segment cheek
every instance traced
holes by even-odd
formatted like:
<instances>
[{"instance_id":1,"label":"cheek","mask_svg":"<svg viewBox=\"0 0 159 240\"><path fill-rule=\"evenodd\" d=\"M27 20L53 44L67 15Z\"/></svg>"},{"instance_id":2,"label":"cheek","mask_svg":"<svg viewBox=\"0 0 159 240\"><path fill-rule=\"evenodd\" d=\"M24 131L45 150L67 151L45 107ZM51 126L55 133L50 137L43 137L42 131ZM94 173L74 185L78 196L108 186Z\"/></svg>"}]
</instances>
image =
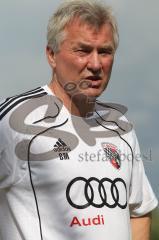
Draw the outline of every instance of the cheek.
<instances>
[{"instance_id":1,"label":"cheek","mask_svg":"<svg viewBox=\"0 0 159 240\"><path fill-rule=\"evenodd\" d=\"M114 60L113 62L113 58L109 58L111 59L107 59L107 60L103 62L103 67L104 71L108 72L111 71L113 64Z\"/></svg>"},{"instance_id":2,"label":"cheek","mask_svg":"<svg viewBox=\"0 0 159 240\"><path fill-rule=\"evenodd\" d=\"M85 58L77 57L73 59L72 63L74 67L74 70L77 70L79 72L83 71L87 65L87 59Z\"/></svg>"},{"instance_id":3,"label":"cheek","mask_svg":"<svg viewBox=\"0 0 159 240\"><path fill-rule=\"evenodd\" d=\"M70 56L69 58L68 56L66 57L61 58L61 61L59 61L59 65L62 65L65 69L69 71L70 69L71 71L72 72L77 72L77 71L79 72L84 68L86 64L86 60L82 58L78 57Z\"/></svg>"},{"instance_id":4,"label":"cheek","mask_svg":"<svg viewBox=\"0 0 159 240\"><path fill-rule=\"evenodd\" d=\"M86 64L88 61L87 57L79 57L79 56L75 58L74 61L77 62L77 63L83 65L81 64Z\"/></svg>"}]
</instances>

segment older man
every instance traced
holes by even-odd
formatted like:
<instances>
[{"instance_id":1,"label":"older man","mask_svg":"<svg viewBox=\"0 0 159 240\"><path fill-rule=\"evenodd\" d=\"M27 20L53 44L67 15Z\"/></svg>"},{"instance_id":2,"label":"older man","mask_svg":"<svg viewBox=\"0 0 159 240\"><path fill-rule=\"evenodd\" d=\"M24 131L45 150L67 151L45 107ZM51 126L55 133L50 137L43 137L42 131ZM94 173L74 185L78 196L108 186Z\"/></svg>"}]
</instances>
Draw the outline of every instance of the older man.
<instances>
[{"instance_id":1,"label":"older man","mask_svg":"<svg viewBox=\"0 0 159 240\"><path fill-rule=\"evenodd\" d=\"M110 78L114 57L118 44L118 34L116 21L110 9L98 1L90 0L70 0L61 4L49 22L48 29L48 42L46 51L49 63L52 69L52 79L50 84L11 98L7 98L0 106L0 131L1 137L0 146L0 235L2 240L28 240L33 239L50 240L54 239L59 240L103 240L107 239L116 240L126 240L131 239L148 240L150 229L150 213L157 205L157 201L145 175L137 140L134 130L122 113L125 108L119 105L109 105L95 100L106 88Z\"/></svg>"}]
</instances>

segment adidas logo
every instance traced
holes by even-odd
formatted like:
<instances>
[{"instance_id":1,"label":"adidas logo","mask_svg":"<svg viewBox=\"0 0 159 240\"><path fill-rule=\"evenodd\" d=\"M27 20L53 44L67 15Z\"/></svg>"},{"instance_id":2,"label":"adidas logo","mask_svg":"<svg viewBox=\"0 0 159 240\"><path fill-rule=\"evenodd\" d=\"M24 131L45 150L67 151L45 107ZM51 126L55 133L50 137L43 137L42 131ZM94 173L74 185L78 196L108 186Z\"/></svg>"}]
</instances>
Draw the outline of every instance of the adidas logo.
<instances>
[{"instance_id":1,"label":"adidas logo","mask_svg":"<svg viewBox=\"0 0 159 240\"><path fill-rule=\"evenodd\" d=\"M71 151L70 147L69 147L59 138L55 145L54 146L53 150L56 152L70 152Z\"/></svg>"}]
</instances>

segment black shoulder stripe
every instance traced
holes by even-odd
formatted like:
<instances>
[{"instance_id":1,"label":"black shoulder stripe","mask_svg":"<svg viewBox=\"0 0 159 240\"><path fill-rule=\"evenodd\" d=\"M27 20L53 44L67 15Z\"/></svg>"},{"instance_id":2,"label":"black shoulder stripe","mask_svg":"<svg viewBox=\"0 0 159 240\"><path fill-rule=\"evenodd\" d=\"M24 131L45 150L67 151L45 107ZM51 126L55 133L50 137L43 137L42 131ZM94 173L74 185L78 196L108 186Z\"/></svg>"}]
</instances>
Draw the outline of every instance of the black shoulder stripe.
<instances>
[{"instance_id":1,"label":"black shoulder stripe","mask_svg":"<svg viewBox=\"0 0 159 240\"><path fill-rule=\"evenodd\" d=\"M35 92L38 90L45 90L43 88L39 87L36 88L31 90L30 90L24 93L22 93L22 95L25 94L27 94Z\"/></svg>"},{"instance_id":2,"label":"black shoulder stripe","mask_svg":"<svg viewBox=\"0 0 159 240\"><path fill-rule=\"evenodd\" d=\"M26 96L25 97L18 100L9 107L4 111L3 112L0 116L0 120L2 120L8 112L12 110L15 106L26 100L36 98L41 97L45 95L47 95L47 93L46 92L42 92L44 93L37 94Z\"/></svg>"},{"instance_id":3,"label":"black shoulder stripe","mask_svg":"<svg viewBox=\"0 0 159 240\"><path fill-rule=\"evenodd\" d=\"M32 93L36 93L40 91L38 90L43 91L45 91L40 87L37 88L29 91L28 91L24 93L20 94L10 97L6 98L4 102L1 104L0 103L0 108L6 103L11 100L13 99L13 100L19 97L31 94Z\"/></svg>"},{"instance_id":4,"label":"black shoulder stripe","mask_svg":"<svg viewBox=\"0 0 159 240\"><path fill-rule=\"evenodd\" d=\"M7 103L7 101L11 98L6 98L3 103L0 104L0 109L1 107L2 106L6 103Z\"/></svg>"},{"instance_id":5,"label":"black shoulder stripe","mask_svg":"<svg viewBox=\"0 0 159 240\"><path fill-rule=\"evenodd\" d=\"M30 95L42 92L43 91L44 93L44 89L40 88L38 88L33 90L32 90L19 95L14 96L6 99L6 101L0 105L0 112L11 103L15 100L24 96Z\"/></svg>"}]
</instances>

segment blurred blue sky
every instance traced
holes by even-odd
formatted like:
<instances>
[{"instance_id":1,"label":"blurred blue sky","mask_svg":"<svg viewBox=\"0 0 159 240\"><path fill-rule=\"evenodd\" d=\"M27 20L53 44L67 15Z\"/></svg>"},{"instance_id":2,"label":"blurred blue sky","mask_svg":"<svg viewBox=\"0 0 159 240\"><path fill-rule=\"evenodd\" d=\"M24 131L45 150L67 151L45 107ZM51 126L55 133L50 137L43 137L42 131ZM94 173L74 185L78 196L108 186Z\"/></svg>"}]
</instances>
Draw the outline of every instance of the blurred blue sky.
<instances>
[{"instance_id":1,"label":"blurred blue sky","mask_svg":"<svg viewBox=\"0 0 159 240\"><path fill-rule=\"evenodd\" d=\"M159 198L159 155L158 136L159 130L158 125L159 113L158 109L159 101L159 95L158 97L159 87L158 73L159 65L158 61L159 53L159 31L158 27L159 19L159 0L135 0L131 1L123 0L106 0L108 4L113 6L119 24L120 42L110 83L107 89L101 98L103 101L120 103L128 107L128 118L134 123L140 145L147 174L152 184L157 197ZM25 1L17 0L0 0L0 94L0 98L20 93L38 86L44 85L50 81L51 71L47 63L45 55L46 35L46 29L48 20L58 3L50 0L41 1L37 0L29 0ZM151 161L145 158L150 156L150 149L152 156Z\"/></svg>"}]
</instances>

